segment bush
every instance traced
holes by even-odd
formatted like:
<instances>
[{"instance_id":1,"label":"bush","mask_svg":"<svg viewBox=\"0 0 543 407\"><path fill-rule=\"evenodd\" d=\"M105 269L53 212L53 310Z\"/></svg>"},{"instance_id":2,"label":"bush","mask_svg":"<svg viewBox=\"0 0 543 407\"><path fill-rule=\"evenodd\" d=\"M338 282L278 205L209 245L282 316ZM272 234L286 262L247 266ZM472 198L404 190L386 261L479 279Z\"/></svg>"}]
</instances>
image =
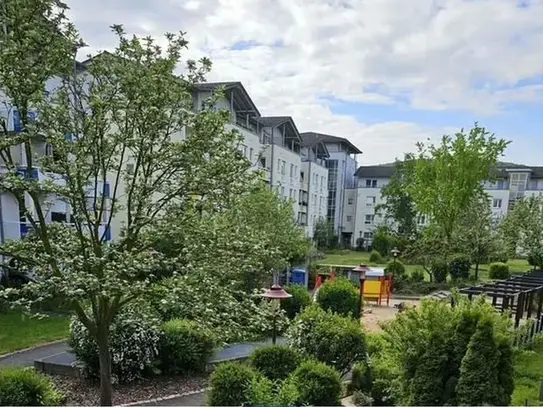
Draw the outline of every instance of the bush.
<instances>
[{"instance_id":1,"label":"bush","mask_svg":"<svg viewBox=\"0 0 543 407\"><path fill-rule=\"evenodd\" d=\"M393 279L396 278L405 278L406 276L406 270L404 265L401 261L397 260L393 260L389 261L386 267L387 272L392 274L393 275Z\"/></svg>"},{"instance_id":2,"label":"bush","mask_svg":"<svg viewBox=\"0 0 543 407\"><path fill-rule=\"evenodd\" d=\"M270 345L257 349L251 356L251 365L258 371L271 380L283 380L298 367L300 361L298 353L293 349L285 346L277 345Z\"/></svg>"},{"instance_id":3,"label":"bush","mask_svg":"<svg viewBox=\"0 0 543 407\"><path fill-rule=\"evenodd\" d=\"M450 274L453 279L467 279L469 276L471 265L471 261L469 257L464 255L458 255L451 260L449 264L449 270Z\"/></svg>"},{"instance_id":4,"label":"bush","mask_svg":"<svg viewBox=\"0 0 543 407\"><path fill-rule=\"evenodd\" d=\"M380 253L381 256L386 257L390 252L393 247L393 239L387 227L379 227L374 232L371 245L373 249Z\"/></svg>"},{"instance_id":5,"label":"bush","mask_svg":"<svg viewBox=\"0 0 543 407\"><path fill-rule=\"evenodd\" d=\"M225 363L219 365L211 375L209 381L209 385L211 389L208 396L207 404L211 406L241 406L246 404L249 400L249 396L248 392L250 384L254 380L256 373L247 365L239 363Z\"/></svg>"},{"instance_id":6,"label":"bush","mask_svg":"<svg viewBox=\"0 0 543 407\"><path fill-rule=\"evenodd\" d=\"M373 402L373 398L369 395L360 391L355 391L352 396L352 402L354 406L371 406Z\"/></svg>"},{"instance_id":7,"label":"bush","mask_svg":"<svg viewBox=\"0 0 543 407\"><path fill-rule=\"evenodd\" d=\"M336 406L341 405L340 400L342 390L342 386L340 374L333 368L321 362L311 361L305 361L294 371L293 376L294 382L296 383L299 394L299 405L324 406Z\"/></svg>"},{"instance_id":8,"label":"bush","mask_svg":"<svg viewBox=\"0 0 543 407\"><path fill-rule=\"evenodd\" d=\"M358 321L325 311L317 307L309 307L296 317L288 331L288 345L303 355L311 357L335 367L342 375L349 371L355 362L365 360L366 350L365 335Z\"/></svg>"},{"instance_id":9,"label":"bush","mask_svg":"<svg viewBox=\"0 0 543 407\"><path fill-rule=\"evenodd\" d=\"M140 377L153 366L157 359L158 353L158 346L160 338L159 319L148 312L143 311L135 305L124 309L116 316L110 327L110 349L112 368L112 377L114 381L128 382ZM98 347L96 342L87 329L77 318L73 318L70 327L70 334L69 343L78 360L84 363L87 374L93 377L99 377L99 368Z\"/></svg>"},{"instance_id":10,"label":"bush","mask_svg":"<svg viewBox=\"0 0 543 407\"><path fill-rule=\"evenodd\" d=\"M213 354L216 344L215 338L212 332L206 328L198 325L192 321L178 319L174 319L167 322L162 325L162 335L159 346L159 354L161 365L163 371L172 374L180 374L190 372L199 372L204 371L208 360Z\"/></svg>"},{"instance_id":11,"label":"bush","mask_svg":"<svg viewBox=\"0 0 543 407\"><path fill-rule=\"evenodd\" d=\"M349 385L349 391L352 392L360 391L368 394L371 392L372 384L372 380L371 369L367 363L354 363L352 370L352 374L351 381Z\"/></svg>"},{"instance_id":12,"label":"bush","mask_svg":"<svg viewBox=\"0 0 543 407\"><path fill-rule=\"evenodd\" d=\"M422 270L418 269L415 269L411 274L408 279L410 283L419 283L424 281L425 277L424 273Z\"/></svg>"},{"instance_id":13,"label":"bush","mask_svg":"<svg viewBox=\"0 0 543 407\"><path fill-rule=\"evenodd\" d=\"M344 278L337 278L333 280L327 280L320 288L317 293L317 302L323 309L338 313L345 316L357 317L359 314L358 304L359 306L359 290L354 286L352 282Z\"/></svg>"},{"instance_id":14,"label":"bush","mask_svg":"<svg viewBox=\"0 0 543 407\"><path fill-rule=\"evenodd\" d=\"M489 277L492 279L506 279L510 277L510 272L508 264L496 262L498 263L494 263L490 264L489 271Z\"/></svg>"},{"instance_id":15,"label":"bush","mask_svg":"<svg viewBox=\"0 0 543 407\"><path fill-rule=\"evenodd\" d=\"M369 260L370 263L374 263L378 264L383 262L383 258L379 252L375 250L373 250L370 255Z\"/></svg>"},{"instance_id":16,"label":"bush","mask_svg":"<svg viewBox=\"0 0 543 407\"><path fill-rule=\"evenodd\" d=\"M447 276L449 273L449 266L446 262L442 261L436 261L432 266L431 268L432 274L436 283L442 283L446 281L447 280Z\"/></svg>"},{"instance_id":17,"label":"bush","mask_svg":"<svg viewBox=\"0 0 543 407\"><path fill-rule=\"evenodd\" d=\"M304 286L295 284L285 287L285 291L292 295L292 297L285 299L281 301L281 308L285 310L286 314L289 319L293 319L302 309L311 304L312 300L310 295L307 289Z\"/></svg>"},{"instance_id":18,"label":"bush","mask_svg":"<svg viewBox=\"0 0 543 407\"><path fill-rule=\"evenodd\" d=\"M46 376L37 372L30 368L9 367L0 369L0 406L54 406L62 404L64 400L64 395L56 389L54 383Z\"/></svg>"},{"instance_id":19,"label":"bush","mask_svg":"<svg viewBox=\"0 0 543 407\"><path fill-rule=\"evenodd\" d=\"M256 375L251 380L248 386L247 397L247 405L254 406L295 406L299 397L299 393L295 381L290 378L281 382L275 382L262 375Z\"/></svg>"}]
</instances>

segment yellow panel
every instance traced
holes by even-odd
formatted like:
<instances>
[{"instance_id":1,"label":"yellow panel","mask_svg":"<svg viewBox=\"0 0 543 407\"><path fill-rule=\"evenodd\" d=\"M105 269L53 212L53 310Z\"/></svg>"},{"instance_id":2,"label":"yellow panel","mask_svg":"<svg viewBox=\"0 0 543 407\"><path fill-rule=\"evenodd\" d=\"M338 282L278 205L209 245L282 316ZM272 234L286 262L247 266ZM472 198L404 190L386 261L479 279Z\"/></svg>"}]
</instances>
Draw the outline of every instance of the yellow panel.
<instances>
[{"instance_id":1,"label":"yellow panel","mask_svg":"<svg viewBox=\"0 0 543 407\"><path fill-rule=\"evenodd\" d=\"M364 296L378 296L381 292L381 281L365 281L364 286L364 293L363 291Z\"/></svg>"}]
</instances>

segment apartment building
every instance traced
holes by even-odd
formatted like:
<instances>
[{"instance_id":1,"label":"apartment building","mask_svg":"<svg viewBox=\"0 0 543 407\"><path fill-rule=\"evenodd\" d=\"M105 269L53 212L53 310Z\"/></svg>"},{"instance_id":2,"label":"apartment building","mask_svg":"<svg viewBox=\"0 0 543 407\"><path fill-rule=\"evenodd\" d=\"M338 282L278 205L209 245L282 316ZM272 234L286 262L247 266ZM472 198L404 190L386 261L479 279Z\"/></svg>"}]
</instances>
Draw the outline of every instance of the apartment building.
<instances>
[{"instance_id":1,"label":"apartment building","mask_svg":"<svg viewBox=\"0 0 543 407\"><path fill-rule=\"evenodd\" d=\"M303 138L301 157L302 161L301 182L299 202L300 211L298 221L299 224L305 226L306 234L307 237L313 237L315 227L318 221L326 218L327 214L328 188L328 171L326 164L329 157L328 150L323 142Z\"/></svg>"},{"instance_id":2,"label":"apartment building","mask_svg":"<svg viewBox=\"0 0 543 407\"><path fill-rule=\"evenodd\" d=\"M340 240L344 244L349 245L353 244L353 237L356 214L353 206L349 207L345 204L351 201L351 205L355 205L356 196L355 192L357 186L355 173L357 169L357 155L362 153L355 145L345 138L314 132L306 132L301 134L304 140L323 143L328 151L329 157L326 161L326 168L328 169L327 206L327 219L333 223L336 232Z\"/></svg>"},{"instance_id":3,"label":"apartment building","mask_svg":"<svg viewBox=\"0 0 543 407\"><path fill-rule=\"evenodd\" d=\"M308 151L315 147L302 146L302 138L293 119L288 116L262 116L241 82L218 82L197 85L193 96L195 110L201 109L205 102L219 86L224 89L224 95L215 104L214 108L228 110L231 114L231 120L226 128L235 130L240 133L243 139L238 148L241 153L253 163L253 169L265 170L265 181L282 196L293 201L293 214L299 225L305 227L307 236L311 238L313 230L309 224L315 214L325 209L325 202L316 198L311 202L311 196L318 193L308 188L306 175L309 169L302 155L316 161L310 161L324 168L313 173L312 181L320 176L318 183L325 186L327 177L323 177L322 171L327 171L323 165L325 157L320 149L314 156ZM308 206L315 203L314 207Z\"/></svg>"},{"instance_id":4,"label":"apartment building","mask_svg":"<svg viewBox=\"0 0 543 407\"><path fill-rule=\"evenodd\" d=\"M484 188L489 197L489 201L494 219L498 222L513 207L516 201L525 197L543 194L543 167L526 166L521 164L499 162L498 167L497 181L492 183L484 182ZM366 245L371 243L373 232L377 226L385 222L384 214L375 208L384 202L381 195L381 188L390 182L395 170L394 163L380 165L359 167L356 172L357 182L356 214L354 232L355 238L363 238ZM421 215L416 222L421 226L427 225L428 221L427 216Z\"/></svg>"}]
</instances>

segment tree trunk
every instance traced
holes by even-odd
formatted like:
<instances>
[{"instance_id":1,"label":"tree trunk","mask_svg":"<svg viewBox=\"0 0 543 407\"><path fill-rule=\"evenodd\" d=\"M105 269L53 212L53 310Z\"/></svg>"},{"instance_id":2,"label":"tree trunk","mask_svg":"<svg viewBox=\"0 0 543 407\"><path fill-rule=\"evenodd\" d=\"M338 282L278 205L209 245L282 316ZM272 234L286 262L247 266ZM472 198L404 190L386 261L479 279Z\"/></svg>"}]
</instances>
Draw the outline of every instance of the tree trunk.
<instances>
[{"instance_id":1,"label":"tree trunk","mask_svg":"<svg viewBox=\"0 0 543 407\"><path fill-rule=\"evenodd\" d=\"M478 279L479 265L479 261L476 261L475 266L475 272L474 274L476 282Z\"/></svg>"},{"instance_id":2,"label":"tree trunk","mask_svg":"<svg viewBox=\"0 0 543 407\"><path fill-rule=\"evenodd\" d=\"M99 351L100 375L100 404L103 406L112 406L112 393L111 370L111 359L109 345L109 327L99 327L98 330L97 340Z\"/></svg>"}]
</instances>

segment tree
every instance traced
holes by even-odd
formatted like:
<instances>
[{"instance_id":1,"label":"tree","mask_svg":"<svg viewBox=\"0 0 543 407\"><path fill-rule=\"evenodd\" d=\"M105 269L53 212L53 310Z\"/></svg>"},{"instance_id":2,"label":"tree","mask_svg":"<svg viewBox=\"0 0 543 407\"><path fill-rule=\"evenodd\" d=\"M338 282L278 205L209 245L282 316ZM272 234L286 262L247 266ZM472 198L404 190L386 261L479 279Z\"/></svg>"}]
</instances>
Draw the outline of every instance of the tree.
<instances>
[{"instance_id":1,"label":"tree","mask_svg":"<svg viewBox=\"0 0 543 407\"><path fill-rule=\"evenodd\" d=\"M517 202L501 224L501 227L510 245L514 250L523 252L529 256L533 264L539 268L543 268L543 197L533 195Z\"/></svg>"},{"instance_id":2,"label":"tree","mask_svg":"<svg viewBox=\"0 0 543 407\"><path fill-rule=\"evenodd\" d=\"M397 160L395 163L395 171L388 184L381 188L381 196L385 202L376 207L376 211L384 210L386 219L394 222L397 226L398 235L413 239L417 232L417 214L414 203L407 190L407 186L411 180L414 162L411 154L406 154L404 161Z\"/></svg>"},{"instance_id":3,"label":"tree","mask_svg":"<svg viewBox=\"0 0 543 407\"><path fill-rule=\"evenodd\" d=\"M500 392L499 388L498 373L499 353L493 330L492 321L483 319L480 320L468 346L467 351L461 363L460 370L460 375L457 386L457 401L459 405L494 405L494 401Z\"/></svg>"},{"instance_id":4,"label":"tree","mask_svg":"<svg viewBox=\"0 0 543 407\"><path fill-rule=\"evenodd\" d=\"M503 250L503 242L499 233L492 228L493 222L490 206L486 195L482 197L475 197L467 210L461 216L459 226L455 232L455 240L458 251L467 255L471 260L475 267L475 279L478 279L479 265Z\"/></svg>"},{"instance_id":5,"label":"tree","mask_svg":"<svg viewBox=\"0 0 543 407\"><path fill-rule=\"evenodd\" d=\"M330 248L337 246L337 236L334 231L333 222L325 219L319 219L315 225L313 239L319 249L323 249Z\"/></svg>"},{"instance_id":6,"label":"tree","mask_svg":"<svg viewBox=\"0 0 543 407\"><path fill-rule=\"evenodd\" d=\"M74 69L75 44L79 41L75 30L65 17L66 6L58 0L5 0L0 8L0 20L5 24L0 36L0 83L9 104L20 116L20 127L13 131L3 122L0 152L5 168L0 177L0 189L13 195L32 231L27 238L7 242L1 249L2 254L15 258L36 276L36 283L0 292L11 304L29 308L38 301L53 297L65 300L85 327L96 340L99 348L101 405L111 405L112 399L109 330L112 320L122 308L147 292L152 282L157 279L155 272L167 264L163 255L152 248L145 234L163 220L172 206L190 213L217 207L246 191L249 163L235 151L240 134L223 129L230 113L208 109L196 114L191 112L193 84L202 80L210 68L209 60L187 61L184 76L173 75L187 44L182 34L167 34L165 48L159 47L152 38L126 37L121 26L112 27L119 41L114 53L104 53L90 60L82 73ZM71 223L47 222L45 197L52 197L68 204L72 215ZM114 224L122 225L120 237L113 243L106 243L109 228ZM20 145L26 158L21 167L13 153ZM40 152L46 142L55 155L45 157ZM57 77L56 85L44 92L52 77ZM33 120L35 110L39 116Z\"/></svg>"},{"instance_id":7,"label":"tree","mask_svg":"<svg viewBox=\"0 0 543 407\"><path fill-rule=\"evenodd\" d=\"M508 144L505 140L497 139L484 128L476 125L467 134L462 130L453 137L444 135L440 144L427 146L421 143L417 143L418 153L411 158L413 170L407 185L407 191L415 204L415 209L420 213L428 214L432 222L440 226L447 244L451 245L454 231L462 215L469 207L475 197L480 196L483 192L483 181L488 180L492 181L495 177L494 170L498 159L503 153Z\"/></svg>"}]
</instances>

